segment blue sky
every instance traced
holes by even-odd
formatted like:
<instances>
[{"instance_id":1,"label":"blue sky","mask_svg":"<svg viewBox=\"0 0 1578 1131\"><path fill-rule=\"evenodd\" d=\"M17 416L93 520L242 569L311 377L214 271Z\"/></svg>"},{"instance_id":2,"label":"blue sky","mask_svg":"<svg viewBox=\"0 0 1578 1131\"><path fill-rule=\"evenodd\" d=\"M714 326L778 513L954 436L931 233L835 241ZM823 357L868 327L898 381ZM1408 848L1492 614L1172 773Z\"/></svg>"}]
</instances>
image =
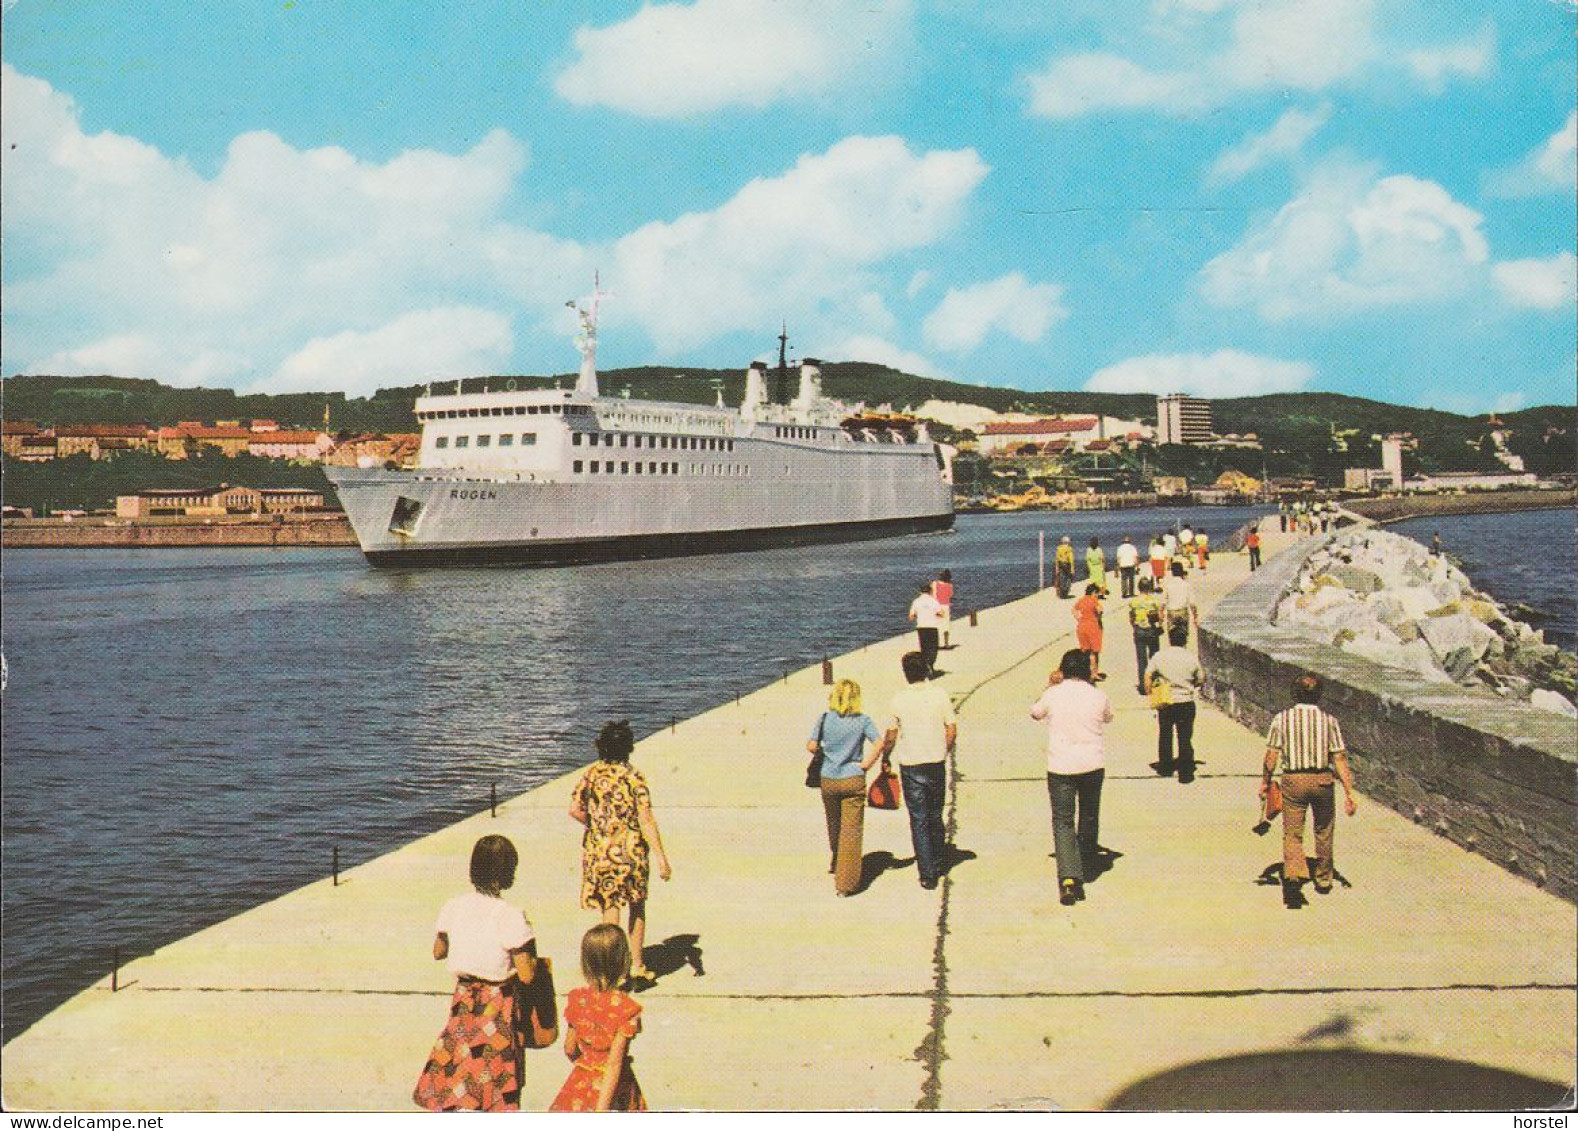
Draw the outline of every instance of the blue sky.
<instances>
[{"instance_id":1,"label":"blue sky","mask_svg":"<svg viewBox=\"0 0 1578 1131\"><path fill-rule=\"evenodd\" d=\"M1028 389L1185 390L1212 397L1316 389L1469 412L1575 402L1575 6L1568 0L1436 4L1406 0L1145 0L1034 5L978 0L693 0L673 3L319 2L209 4L6 0L3 11L3 372L106 373L259 391L348 390L483 373L572 371L568 299L585 293L597 269L607 290L601 365L737 366L769 353L783 319L800 354L887 362L918 373Z\"/></svg>"}]
</instances>

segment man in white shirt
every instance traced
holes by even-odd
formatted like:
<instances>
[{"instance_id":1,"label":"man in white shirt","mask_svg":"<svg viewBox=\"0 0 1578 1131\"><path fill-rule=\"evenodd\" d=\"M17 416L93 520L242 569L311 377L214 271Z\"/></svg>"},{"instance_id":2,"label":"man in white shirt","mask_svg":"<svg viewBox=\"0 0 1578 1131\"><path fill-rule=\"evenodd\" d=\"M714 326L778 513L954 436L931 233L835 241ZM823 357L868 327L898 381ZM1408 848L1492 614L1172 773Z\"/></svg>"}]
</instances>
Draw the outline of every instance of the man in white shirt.
<instances>
[{"instance_id":1,"label":"man in white shirt","mask_svg":"<svg viewBox=\"0 0 1578 1131\"><path fill-rule=\"evenodd\" d=\"M1089 667L1084 651L1068 650L1030 711L1031 717L1048 725L1047 776L1061 904L1070 905L1084 899L1084 881L1094 878L1099 866L1099 808L1104 775L1104 728L1114 717L1106 694L1089 682Z\"/></svg>"},{"instance_id":2,"label":"man in white shirt","mask_svg":"<svg viewBox=\"0 0 1578 1131\"><path fill-rule=\"evenodd\" d=\"M1190 625L1198 625L1198 611L1193 598L1192 589L1184 573L1184 568L1180 562L1174 561L1171 566L1171 574L1163 584L1163 593L1166 627L1169 635L1178 630L1182 631L1184 644L1186 646Z\"/></svg>"},{"instance_id":3,"label":"man in white shirt","mask_svg":"<svg viewBox=\"0 0 1578 1131\"><path fill-rule=\"evenodd\" d=\"M1132 598L1135 594L1136 575L1140 554L1130 538L1125 537L1115 552L1115 562L1120 578L1120 595L1125 598Z\"/></svg>"},{"instance_id":4,"label":"man in white shirt","mask_svg":"<svg viewBox=\"0 0 1578 1131\"><path fill-rule=\"evenodd\" d=\"M958 721L947 692L938 684L926 682L929 672L921 652L905 653L901 662L908 685L893 697L893 718L884 737L883 753L892 752L894 761L898 764L905 806L907 810L921 888L931 890L938 886L946 849L942 814L946 787L946 759L955 749Z\"/></svg>"},{"instance_id":5,"label":"man in white shirt","mask_svg":"<svg viewBox=\"0 0 1578 1131\"><path fill-rule=\"evenodd\" d=\"M1157 774L1170 777L1174 769L1174 733L1177 738L1177 777L1180 784L1190 784L1195 778L1195 757L1192 739L1196 715L1195 689L1205 681L1195 655L1186 649L1187 628L1170 631L1167 643L1150 660L1143 675L1145 692L1150 695L1159 682L1166 685L1168 703L1157 705L1158 721L1158 747Z\"/></svg>"},{"instance_id":6,"label":"man in white shirt","mask_svg":"<svg viewBox=\"0 0 1578 1131\"><path fill-rule=\"evenodd\" d=\"M939 650L939 635L945 621L945 614L943 608L933 595L931 581L921 585L908 613L908 619L916 625L920 651L925 660L928 676L934 674L936 660Z\"/></svg>"}]
</instances>

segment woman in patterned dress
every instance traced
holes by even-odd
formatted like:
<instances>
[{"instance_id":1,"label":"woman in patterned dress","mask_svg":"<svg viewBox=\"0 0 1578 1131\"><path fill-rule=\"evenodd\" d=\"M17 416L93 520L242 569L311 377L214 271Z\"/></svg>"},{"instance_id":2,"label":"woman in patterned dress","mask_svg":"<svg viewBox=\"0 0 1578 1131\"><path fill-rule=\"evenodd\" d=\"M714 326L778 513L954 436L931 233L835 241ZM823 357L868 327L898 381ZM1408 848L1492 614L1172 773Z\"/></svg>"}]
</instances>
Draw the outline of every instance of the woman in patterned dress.
<instances>
[{"instance_id":1,"label":"woman in patterned dress","mask_svg":"<svg viewBox=\"0 0 1578 1131\"><path fill-rule=\"evenodd\" d=\"M622 930L615 924L599 924L585 934L582 946L582 969L588 985L571 990L563 1017L567 1028L565 1052L573 1064L571 1073L550 1107L551 1112L645 1112L648 1107L632 1068L628 1045L641 1032L641 1005L617 988L630 975L630 947Z\"/></svg>"},{"instance_id":2,"label":"woman in patterned dress","mask_svg":"<svg viewBox=\"0 0 1578 1131\"><path fill-rule=\"evenodd\" d=\"M600 760L591 766L576 785L568 814L586 828L583 839L581 907L601 911L603 924L618 924L621 908L629 907L629 946L633 959L630 978L652 981L652 972L644 966L643 953L650 858L655 853L659 877L668 882L672 873L652 808L649 788L642 774L628 763L634 744L629 722L610 722L603 727L595 743Z\"/></svg>"},{"instance_id":3,"label":"woman in patterned dress","mask_svg":"<svg viewBox=\"0 0 1578 1131\"><path fill-rule=\"evenodd\" d=\"M523 913L500 898L500 892L513 886L519 853L508 838L490 833L475 844L470 863L470 878L476 891L448 900L438 916L433 952L435 960L447 960L457 979L449 1016L413 1091L415 1103L431 1111L517 1111L523 1079L523 1043L516 1024L516 984L529 984L536 972L536 947L532 929Z\"/></svg>"}]
</instances>

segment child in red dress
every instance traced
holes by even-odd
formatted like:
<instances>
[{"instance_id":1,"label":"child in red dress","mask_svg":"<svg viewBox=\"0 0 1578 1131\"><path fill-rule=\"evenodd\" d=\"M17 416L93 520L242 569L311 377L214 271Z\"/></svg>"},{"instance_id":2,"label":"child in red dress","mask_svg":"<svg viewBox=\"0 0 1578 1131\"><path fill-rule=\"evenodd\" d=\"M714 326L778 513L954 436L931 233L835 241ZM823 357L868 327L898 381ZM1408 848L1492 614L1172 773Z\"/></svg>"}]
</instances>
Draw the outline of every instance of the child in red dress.
<instances>
[{"instance_id":1,"label":"child in red dress","mask_svg":"<svg viewBox=\"0 0 1578 1131\"><path fill-rule=\"evenodd\" d=\"M641 1005L617 988L629 977L632 959L625 932L616 924L598 924L583 937L581 963L587 985L571 990L563 1016L568 1030L564 1050L573 1063L573 1070L548 1110L558 1112L647 1111L646 1102L632 1070L628 1044L641 1032Z\"/></svg>"}]
</instances>

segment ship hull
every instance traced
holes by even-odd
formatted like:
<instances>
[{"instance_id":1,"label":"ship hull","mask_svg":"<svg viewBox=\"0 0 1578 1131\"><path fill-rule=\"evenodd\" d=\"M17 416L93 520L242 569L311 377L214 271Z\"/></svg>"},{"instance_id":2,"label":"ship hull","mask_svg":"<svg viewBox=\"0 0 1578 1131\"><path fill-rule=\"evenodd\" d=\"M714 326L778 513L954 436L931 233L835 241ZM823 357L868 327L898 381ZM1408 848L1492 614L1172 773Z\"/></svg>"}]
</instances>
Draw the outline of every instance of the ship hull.
<instances>
[{"instance_id":1,"label":"ship hull","mask_svg":"<svg viewBox=\"0 0 1578 1131\"><path fill-rule=\"evenodd\" d=\"M892 451L860 456L777 449L771 465L759 457L751 478L708 474L679 480L649 475L563 481L430 472L329 468L342 505L370 564L382 567L497 565L542 566L686 556L891 537L950 529L954 520L951 486L937 473L929 450ZM772 483L762 481L770 465L775 475Z\"/></svg>"},{"instance_id":2,"label":"ship hull","mask_svg":"<svg viewBox=\"0 0 1578 1131\"><path fill-rule=\"evenodd\" d=\"M548 543L530 542L411 547L364 551L368 563L379 568L474 567L547 567L693 556L878 539L944 531L953 527L954 517L951 513L926 517L740 530L721 530L698 533L633 535L611 538L587 538Z\"/></svg>"}]
</instances>

